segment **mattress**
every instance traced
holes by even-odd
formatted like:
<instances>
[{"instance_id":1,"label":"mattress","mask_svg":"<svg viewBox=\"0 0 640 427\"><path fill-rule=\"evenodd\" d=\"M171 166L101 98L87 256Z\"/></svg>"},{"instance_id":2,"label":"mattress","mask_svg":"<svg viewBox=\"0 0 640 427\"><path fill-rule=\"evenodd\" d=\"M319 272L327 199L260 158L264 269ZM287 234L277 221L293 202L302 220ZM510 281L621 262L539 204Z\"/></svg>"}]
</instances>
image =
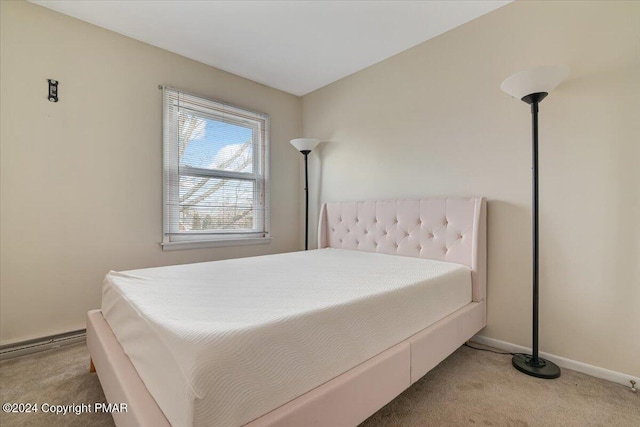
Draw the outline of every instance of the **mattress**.
<instances>
[{"instance_id":1,"label":"mattress","mask_svg":"<svg viewBox=\"0 0 640 427\"><path fill-rule=\"evenodd\" d=\"M329 248L318 250L110 273L104 279L102 313L151 394L173 426L240 426L278 407L373 357L471 302L471 274L468 267L452 263L374 253Z\"/></svg>"}]
</instances>

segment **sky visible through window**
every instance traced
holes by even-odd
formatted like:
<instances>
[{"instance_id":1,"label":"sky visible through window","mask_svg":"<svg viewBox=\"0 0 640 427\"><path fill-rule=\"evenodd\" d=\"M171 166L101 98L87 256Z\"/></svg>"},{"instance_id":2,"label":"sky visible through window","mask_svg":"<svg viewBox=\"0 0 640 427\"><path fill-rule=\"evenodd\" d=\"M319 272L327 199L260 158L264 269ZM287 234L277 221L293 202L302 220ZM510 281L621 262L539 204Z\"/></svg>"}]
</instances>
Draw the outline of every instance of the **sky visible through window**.
<instances>
[{"instance_id":1,"label":"sky visible through window","mask_svg":"<svg viewBox=\"0 0 640 427\"><path fill-rule=\"evenodd\" d=\"M249 141L252 139L252 129L236 125L214 120L205 119L206 124L204 128L204 132L199 133L196 138L189 141L181 159L181 164L195 167L208 168L220 164L229 158L229 154L236 151L240 145Z\"/></svg>"}]
</instances>

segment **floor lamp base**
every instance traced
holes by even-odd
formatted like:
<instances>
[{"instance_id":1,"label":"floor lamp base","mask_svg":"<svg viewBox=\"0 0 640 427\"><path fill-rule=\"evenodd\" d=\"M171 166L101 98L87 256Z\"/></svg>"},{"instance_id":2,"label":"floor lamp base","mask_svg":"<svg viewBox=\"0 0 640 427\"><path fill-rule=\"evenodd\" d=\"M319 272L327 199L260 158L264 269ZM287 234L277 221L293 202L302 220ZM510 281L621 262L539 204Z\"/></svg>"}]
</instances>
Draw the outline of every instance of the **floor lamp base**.
<instances>
[{"instance_id":1,"label":"floor lamp base","mask_svg":"<svg viewBox=\"0 0 640 427\"><path fill-rule=\"evenodd\" d=\"M519 371L528 375L545 379L552 379L560 377L561 373L560 368L554 363L542 358L538 358L538 364L532 364L531 362L533 358L531 355L518 354L513 356L512 362L513 366Z\"/></svg>"}]
</instances>

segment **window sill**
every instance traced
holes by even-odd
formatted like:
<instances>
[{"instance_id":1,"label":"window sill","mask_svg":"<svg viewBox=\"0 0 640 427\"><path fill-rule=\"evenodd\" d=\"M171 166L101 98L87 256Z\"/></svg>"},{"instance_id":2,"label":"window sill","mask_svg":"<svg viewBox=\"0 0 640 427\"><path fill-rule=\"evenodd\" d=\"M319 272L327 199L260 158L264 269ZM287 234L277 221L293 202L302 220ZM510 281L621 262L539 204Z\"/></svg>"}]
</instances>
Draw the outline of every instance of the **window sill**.
<instances>
[{"instance_id":1,"label":"window sill","mask_svg":"<svg viewBox=\"0 0 640 427\"><path fill-rule=\"evenodd\" d=\"M190 241L164 242L160 243L163 251L210 248L220 247L240 246L262 244L268 244L272 241L270 237L261 237L259 238L242 238L234 239L214 240Z\"/></svg>"}]
</instances>

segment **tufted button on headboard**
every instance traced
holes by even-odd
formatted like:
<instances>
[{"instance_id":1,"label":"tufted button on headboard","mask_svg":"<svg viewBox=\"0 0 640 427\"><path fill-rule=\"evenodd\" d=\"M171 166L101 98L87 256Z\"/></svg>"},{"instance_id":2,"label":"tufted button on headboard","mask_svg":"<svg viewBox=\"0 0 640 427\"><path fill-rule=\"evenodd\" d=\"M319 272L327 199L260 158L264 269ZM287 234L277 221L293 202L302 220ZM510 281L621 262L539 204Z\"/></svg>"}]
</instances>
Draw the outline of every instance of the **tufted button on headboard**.
<instances>
[{"instance_id":1,"label":"tufted button on headboard","mask_svg":"<svg viewBox=\"0 0 640 427\"><path fill-rule=\"evenodd\" d=\"M327 203L322 206L320 216L318 242L318 248L328 247L424 258L459 263L467 266L472 270L473 300L480 301L484 299L486 291L486 200L482 198L444 198L440 199L391 200L333 203Z\"/></svg>"}]
</instances>

